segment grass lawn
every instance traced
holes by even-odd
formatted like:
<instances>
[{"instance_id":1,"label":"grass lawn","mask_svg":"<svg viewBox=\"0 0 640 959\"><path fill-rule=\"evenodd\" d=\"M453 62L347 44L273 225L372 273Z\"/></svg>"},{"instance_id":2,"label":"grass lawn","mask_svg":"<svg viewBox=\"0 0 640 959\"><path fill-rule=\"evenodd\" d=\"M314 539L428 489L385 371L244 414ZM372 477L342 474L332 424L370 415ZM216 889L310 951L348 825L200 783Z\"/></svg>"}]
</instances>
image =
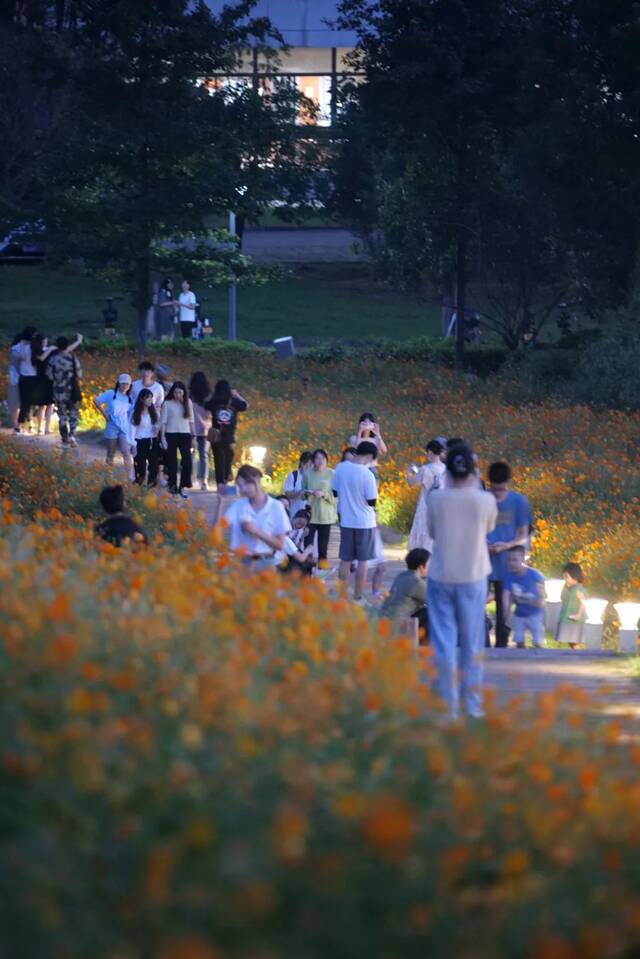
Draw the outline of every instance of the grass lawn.
<instances>
[{"instance_id":1,"label":"grass lawn","mask_svg":"<svg viewBox=\"0 0 640 959\"><path fill-rule=\"evenodd\" d=\"M365 265L342 263L296 267L281 279L260 287L238 287L238 336L243 339L265 341L284 335L292 335L299 340L338 338L351 339L387 337L397 339L440 332L440 308L375 285ZM104 296L123 291L110 289L101 281L75 273L54 271L44 267L0 267L0 335L6 338L27 324L33 324L50 334L79 330L94 335L100 331ZM196 285L194 291L204 299L205 313L214 320L214 333L226 335L228 320L228 294L226 288L204 289ZM123 332L133 332L134 313L126 298L117 304Z\"/></svg>"}]
</instances>

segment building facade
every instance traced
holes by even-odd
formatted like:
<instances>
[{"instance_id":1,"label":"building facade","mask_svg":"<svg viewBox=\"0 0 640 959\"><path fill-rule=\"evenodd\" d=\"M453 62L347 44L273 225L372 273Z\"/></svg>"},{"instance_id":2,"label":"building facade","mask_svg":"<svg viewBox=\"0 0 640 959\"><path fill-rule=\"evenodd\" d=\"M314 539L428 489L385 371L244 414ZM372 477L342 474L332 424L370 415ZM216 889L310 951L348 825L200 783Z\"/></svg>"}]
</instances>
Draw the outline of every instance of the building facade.
<instances>
[{"instance_id":1,"label":"building facade","mask_svg":"<svg viewBox=\"0 0 640 959\"><path fill-rule=\"evenodd\" d=\"M348 61L357 39L354 33L335 29L332 24L337 15L337 0L259 0L251 12L252 17L268 17L283 37L286 47L274 50L273 55L267 56L259 49L249 49L242 57L237 71L232 75L213 78L211 82L216 85L249 84L268 93L280 84L295 84L297 91L314 104L315 112L300 111L299 124L329 127L335 120L339 106L339 91L342 84L358 78ZM224 5L224 0L206 0L214 13L219 13Z\"/></svg>"}]
</instances>

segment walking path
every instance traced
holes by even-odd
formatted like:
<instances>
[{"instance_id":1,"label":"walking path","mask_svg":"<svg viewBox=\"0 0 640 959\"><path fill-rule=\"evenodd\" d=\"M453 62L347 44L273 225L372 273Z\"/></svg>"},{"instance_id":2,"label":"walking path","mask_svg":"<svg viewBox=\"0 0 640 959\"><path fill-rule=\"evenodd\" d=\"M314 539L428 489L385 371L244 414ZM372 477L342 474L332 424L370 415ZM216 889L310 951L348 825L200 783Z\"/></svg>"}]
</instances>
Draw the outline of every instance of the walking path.
<instances>
[{"instance_id":1,"label":"walking path","mask_svg":"<svg viewBox=\"0 0 640 959\"><path fill-rule=\"evenodd\" d=\"M631 729L633 735L640 735L640 680L634 676L632 662L613 653L602 651L551 649L541 650L487 649L485 675L487 687L494 690L499 702L506 702L519 694L528 699L567 686L577 687L589 696L590 704L585 706L586 712L626 717L625 729ZM218 497L216 492L202 492L194 490L188 500L175 503L177 507L204 511L206 522L212 523L217 515ZM94 434L81 434L78 449L63 452L87 462L104 459L104 447ZM398 571L404 568L404 545L387 545L385 546L386 566L382 587L387 589ZM15 440L53 452L60 449L58 435ZM334 526L330 538L329 558L334 570L329 578L330 583L336 581L339 532Z\"/></svg>"}]
</instances>

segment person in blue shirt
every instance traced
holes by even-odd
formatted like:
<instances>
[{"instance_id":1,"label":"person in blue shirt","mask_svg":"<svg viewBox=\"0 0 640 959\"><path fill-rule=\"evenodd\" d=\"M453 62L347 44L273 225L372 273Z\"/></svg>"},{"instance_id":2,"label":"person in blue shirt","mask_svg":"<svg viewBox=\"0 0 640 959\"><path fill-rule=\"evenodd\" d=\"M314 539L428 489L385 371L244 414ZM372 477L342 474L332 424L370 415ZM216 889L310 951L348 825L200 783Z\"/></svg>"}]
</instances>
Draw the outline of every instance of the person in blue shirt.
<instances>
[{"instance_id":1,"label":"person in blue shirt","mask_svg":"<svg viewBox=\"0 0 640 959\"><path fill-rule=\"evenodd\" d=\"M505 619L509 619L514 605L513 629L515 642L518 648L524 648L527 630L531 635L534 647L544 648L544 632L545 582L543 574L525 564L525 548L521 544L510 548L506 555L508 571L503 584L504 593L503 598Z\"/></svg>"},{"instance_id":2,"label":"person in blue shirt","mask_svg":"<svg viewBox=\"0 0 640 959\"><path fill-rule=\"evenodd\" d=\"M508 572L507 563L507 554L512 547L518 545L526 546L528 540L531 517L531 511L526 497L511 490L512 470L506 462L496 462L490 465L488 473L489 489L496 501L498 516L495 528L487 537L492 569L489 582L493 586L496 605L496 619L495 642L496 647L505 648L508 644L509 630L504 617L504 582Z\"/></svg>"}]
</instances>

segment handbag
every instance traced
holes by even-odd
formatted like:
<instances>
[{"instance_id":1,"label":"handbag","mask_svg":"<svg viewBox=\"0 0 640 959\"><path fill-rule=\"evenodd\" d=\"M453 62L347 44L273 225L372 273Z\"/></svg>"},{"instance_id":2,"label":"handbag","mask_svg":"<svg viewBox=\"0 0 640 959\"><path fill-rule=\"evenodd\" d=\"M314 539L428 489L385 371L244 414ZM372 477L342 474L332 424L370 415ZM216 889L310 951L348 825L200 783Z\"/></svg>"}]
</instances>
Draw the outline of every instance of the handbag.
<instances>
[{"instance_id":1,"label":"handbag","mask_svg":"<svg viewBox=\"0 0 640 959\"><path fill-rule=\"evenodd\" d=\"M80 404L82 401L82 394L78 380L77 369L77 365L75 357L72 357L73 365L73 374L70 399L72 404Z\"/></svg>"},{"instance_id":2,"label":"handbag","mask_svg":"<svg viewBox=\"0 0 640 959\"><path fill-rule=\"evenodd\" d=\"M219 444L222 440L222 427L216 425L216 414L214 411L213 416L213 422L207 433L207 438L210 444ZM232 406L227 406L226 409L232 410Z\"/></svg>"}]
</instances>

